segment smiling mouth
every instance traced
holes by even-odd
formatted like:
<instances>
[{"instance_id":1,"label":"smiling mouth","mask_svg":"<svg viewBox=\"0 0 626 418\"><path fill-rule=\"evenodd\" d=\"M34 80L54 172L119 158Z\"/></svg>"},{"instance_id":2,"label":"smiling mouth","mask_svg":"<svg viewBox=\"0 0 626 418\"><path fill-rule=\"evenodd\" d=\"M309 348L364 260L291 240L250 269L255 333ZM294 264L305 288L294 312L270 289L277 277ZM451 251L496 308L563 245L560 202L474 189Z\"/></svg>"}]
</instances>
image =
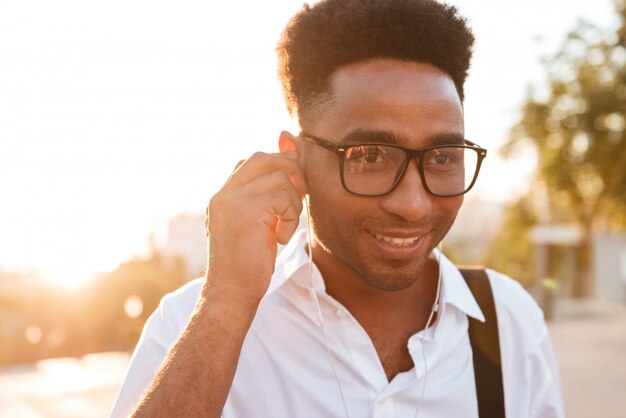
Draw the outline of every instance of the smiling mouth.
<instances>
[{"instance_id":1,"label":"smiling mouth","mask_svg":"<svg viewBox=\"0 0 626 418\"><path fill-rule=\"evenodd\" d=\"M389 236L373 232L369 233L378 240L382 241L388 244L399 247L407 247L413 244L420 239L422 235L411 237L397 237Z\"/></svg>"}]
</instances>

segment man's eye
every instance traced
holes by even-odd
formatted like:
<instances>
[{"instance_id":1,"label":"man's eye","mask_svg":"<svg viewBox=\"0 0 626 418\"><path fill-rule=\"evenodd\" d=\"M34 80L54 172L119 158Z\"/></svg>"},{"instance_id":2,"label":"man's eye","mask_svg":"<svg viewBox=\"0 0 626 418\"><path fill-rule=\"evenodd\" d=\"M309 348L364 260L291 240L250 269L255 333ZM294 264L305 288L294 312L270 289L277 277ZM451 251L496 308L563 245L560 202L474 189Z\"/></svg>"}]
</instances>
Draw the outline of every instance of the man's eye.
<instances>
[{"instance_id":1,"label":"man's eye","mask_svg":"<svg viewBox=\"0 0 626 418\"><path fill-rule=\"evenodd\" d=\"M460 160L459 156L452 152L437 150L428 154L425 160L425 164L440 165L446 165L455 164L462 160L462 157Z\"/></svg>"},{"instance_id":2,"label":"man's eye","mask_svg":"<svg viewBox=\"0 0 626 418\"><path fill-rule=\"evenodd\" d=\"M379 147L354 147L348 151L347 156L349 160L354 162L358 161L362 163L371 164L378 163L382 163L386 162L385 157L384 159L385 151Z\"/></svg>"},{"instance_id":3,"label":"man's eye","mask_svg":"<svg viewBox=\"0 0 626 418\"><path fill-rule=\"evenodd\" d=\"M451 162L451 156L449 155L443 154L439 154L434 157L434 162L437 164L446 164L450 162Z\"/></svg>"},{"instance_id":4,"label":"man's eye","mask_svg":"<svg viewBox=\"0 0 626 418\"><path fill-rule=\"evenodd\" d=\"M382 159L379 152L366 152L364 156L364 160L368 163L375 163Z\"/></svg>"}]
</instances>

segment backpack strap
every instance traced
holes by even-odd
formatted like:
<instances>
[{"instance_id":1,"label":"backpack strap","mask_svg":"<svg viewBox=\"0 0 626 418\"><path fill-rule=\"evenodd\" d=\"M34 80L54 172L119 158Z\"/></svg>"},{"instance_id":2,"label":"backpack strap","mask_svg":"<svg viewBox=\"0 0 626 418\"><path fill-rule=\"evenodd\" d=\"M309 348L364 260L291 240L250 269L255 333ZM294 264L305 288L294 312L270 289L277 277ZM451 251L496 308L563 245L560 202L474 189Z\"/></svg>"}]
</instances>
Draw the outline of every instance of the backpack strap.
<instances>
[{"instance_id":1,"label":"backpack strap","mask_svg":"<svg viewBox=\"0 0 626 418\"><path fill-rule=\"evenodd\" d=\"M470 342L473 354L473 360L479 418L505 418L503 381L502 376L500 347L497 316L490 282L484 267L458 267L486 319L485 323L468 316Z\"/></svg>"}]
</instances>

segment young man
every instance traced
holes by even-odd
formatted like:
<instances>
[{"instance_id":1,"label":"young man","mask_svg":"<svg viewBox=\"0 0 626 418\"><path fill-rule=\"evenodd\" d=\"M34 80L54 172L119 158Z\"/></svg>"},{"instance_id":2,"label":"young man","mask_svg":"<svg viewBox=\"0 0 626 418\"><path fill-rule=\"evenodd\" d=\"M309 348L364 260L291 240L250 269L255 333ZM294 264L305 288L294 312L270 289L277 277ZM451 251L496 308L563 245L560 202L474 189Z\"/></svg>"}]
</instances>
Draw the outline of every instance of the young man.
<instances>
[{"instance_id":1,"label":"young man","mask_svg":"<svg viewBox=\"0 0 626 418\"><path fill-rule=\"evenodd\" d=\"M485 316L457 268L435 249L452 225L466 193L472 186L487 151L464 139L463 88L474 38L455 9L430 0L328 0L302 9L290 22L279 43L279 66L288 108L299 121L301 134L280 133L280 154L256 154L238 166L223 188L209 202L207 222L210 250L206 280L197 280L166 297L146 325L112 416L269 417L478 417L478 405L468 325L471 318L484 322ZM563 417L558 375L543 315L529 295L510 278L488 271L498 319L506 417ZM309 246L304 232L294 234L307 195L312 238ZM277 259L277 244L288 244Z\"/></svg>"}]
</instances>

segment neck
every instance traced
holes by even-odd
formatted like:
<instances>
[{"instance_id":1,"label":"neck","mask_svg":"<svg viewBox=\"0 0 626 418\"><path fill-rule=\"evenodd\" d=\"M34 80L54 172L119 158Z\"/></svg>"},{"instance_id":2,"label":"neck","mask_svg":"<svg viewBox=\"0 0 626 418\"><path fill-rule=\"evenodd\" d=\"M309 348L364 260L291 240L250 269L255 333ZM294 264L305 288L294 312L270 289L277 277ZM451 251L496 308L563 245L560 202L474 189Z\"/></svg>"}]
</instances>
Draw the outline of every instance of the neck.
<instances>
[{"instance_id":1,"label":"neck","mask_svg":"<svg viewBox=\"0 0 626 418\"><path fill-rule=\"evenodd\" d=\"M332 254L325 251L319 246L313 246L313 257L324 278L327 293L345 306L360 323L367 329L368 325L375 327L384 327L399 321L408 325L415 333L423 328L427 318L435 301L439 270L438 264L434 257L429 257L422 272L412 285L404 289L392 291L378 289L369 284L360 274Z\"/></svg>"}]
</instances>

